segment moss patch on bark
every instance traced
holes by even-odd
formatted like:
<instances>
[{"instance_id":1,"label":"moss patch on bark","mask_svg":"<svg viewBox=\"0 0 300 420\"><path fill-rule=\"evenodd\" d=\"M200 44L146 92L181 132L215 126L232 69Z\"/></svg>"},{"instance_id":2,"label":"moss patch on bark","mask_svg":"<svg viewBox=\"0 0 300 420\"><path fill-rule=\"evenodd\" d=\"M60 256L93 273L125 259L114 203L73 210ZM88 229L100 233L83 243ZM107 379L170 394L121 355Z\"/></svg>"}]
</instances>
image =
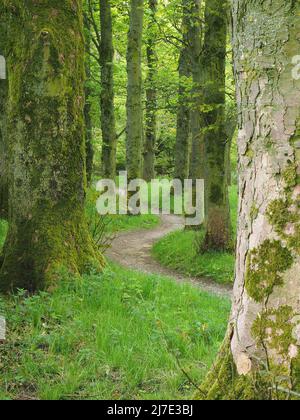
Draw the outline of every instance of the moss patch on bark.
<instances>
[{"instance_id":1,"label":"moss patch on bark","mask_svg":"<svg viewBox=\"0 0 300 420\"><path fill-rule=\"evenodd\" d=\"M8 27L10 53L7 60L9 79L9 90L7 110L8 179L9 193L9 230L3 253L3 262L0 273L0 291L7 292L21 288L33 291L52 288L56 281L55 273L60 266L64 266L74 273L80 273L93 267L99 271L105 262L97 252L88 231L84 213L86 193L86 160L83 111L84 103L84 45L81 1L74 0L54 1L45 3L19 0L17 1L5 1L10 15Z\"/></svg>"},{"instance_id":2,"label":"moss patch on bark","mask_svg":"<svg viewBox=\"0 0 300 420\"><path fill-rule=\"evenodd\" d=\"M293 258L289 249L283 247L280 241L276 241L266 240L261 246L251 251L248 257L246 280L246 288L248 295L256 301L261 302L271 294L275 286L281 286L283 282L282 274L292 266L293 262Z\"/></svg>"}]
</instances>

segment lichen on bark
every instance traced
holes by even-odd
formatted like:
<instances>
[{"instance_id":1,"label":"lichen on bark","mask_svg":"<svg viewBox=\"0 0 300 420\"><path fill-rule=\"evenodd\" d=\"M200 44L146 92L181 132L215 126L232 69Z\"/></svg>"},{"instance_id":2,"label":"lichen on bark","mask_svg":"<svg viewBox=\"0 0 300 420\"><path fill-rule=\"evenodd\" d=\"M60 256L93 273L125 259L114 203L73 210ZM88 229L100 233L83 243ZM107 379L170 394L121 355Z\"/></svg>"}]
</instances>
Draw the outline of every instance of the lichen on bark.
<instances>
[{"instance_id":1,"label":"lichen on bark","mask_svg":"<svg viewBox=\"0 0 300 420\"><path fill-rule=\"evenodd\" d=\"M7 292L20 288L32 291L51 288L58 282L57 271L62 265L77 274L91 268L100 270L104 262L102 257L98 253L89 235L84 213L84 207L86 192L86 172L83 112L84 100L84 49L81 2L72 0L41 2L20 0L16 1L5 1L11 16L8 29L10 54L8 58L9 90L7 120L9 207L9 230L4 249L4 256L0 274L0 291Z\"/></svg>"},{"instance_id":2,"label":"lichen on bark","mask_svg":"<svg viewBox=\"0 0 300 420\"><path fill-rule=\"evenodd\" d=\"M234 0L233 5L233 46L234 50L239 122L239 192L239 225L233 306L230 323L231 332L217 365L216 380L212 383L212 375L205 384L206 395L221 399L232 396L236 399L299 399L300 365L300 316L299 296L300 292L299 272L300 266L299 239L299 185L300 163L296 139L299 131L300 103L300 81L292 78L292 58L299 51L298 25L300 9L300 3L289 0L273 0L271 10L269 2L254 0ZM236 392L237 386L241 393Z\"/></svg>"},{"instance_id":3,"label":"lichen on bark","mask_svg":"<svg viewBox=\"0 0 300 420\"><path fill-rule=\"evenodd\" d=\"M257 302L261 302L269 297L272 293L275 287L283 285L284 281L282 274L288 270L293 264L294 259L288 248L283 247L280 241L272 241L267 239L256 249L251 250L248 256L246 277L245 281L245 285L248 295Z\"/></svg>"}]
</instances>

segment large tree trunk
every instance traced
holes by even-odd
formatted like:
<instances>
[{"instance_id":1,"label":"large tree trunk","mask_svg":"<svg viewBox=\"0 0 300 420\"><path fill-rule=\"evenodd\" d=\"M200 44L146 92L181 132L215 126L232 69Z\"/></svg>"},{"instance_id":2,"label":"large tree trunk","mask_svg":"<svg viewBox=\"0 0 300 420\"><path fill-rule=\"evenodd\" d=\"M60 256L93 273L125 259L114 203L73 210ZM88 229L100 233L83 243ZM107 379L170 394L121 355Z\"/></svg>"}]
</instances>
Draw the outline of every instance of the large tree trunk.
<instances>
[{"instance_id":1,"label":"large tree trunk","mask_svg":"<svg viewBox=\"0 0 300 420\"><path fill-rule=\"evenodd\" d=\"M228 336L217 362L203 387L205 397L214 399L227 398L245 399L256 398L284 399L289 398L299 398L300 390L300 283L299 279L300 263L300 225L299 220L300 176L300 81L292 79L292 58L299 54L299 25L300 3L292 0L275 0L270 3L257 0L234 0L233 10L235 65L239 114L239 147L240 181L239 226L233 308Z\"/></svg>"},{"instance_id":2,"label":"large tree trunk","mask_svg":"<svg viewBox=\"0 0 300 420\"><path fill-rule=\"evenodd\" d=\"M0 79L0 218L7 218L8 214L8 193L7 176L6 137L6 109L8 89L8 83L7 78ZM6 32L7 30L7 17L4 8L0 12L0 53L5 59L7 56L6 42L7 36ZM4 61L1 65L5 66Z\"/></svg>"},{"instance_id":3,"label":"large tree trunk","mask_svg":"<svg viewBox=\"0 0 300 420\"><path fill-rule=\"evenodd\" d=\"M128 81L127 96L127 163L128 179L131 180L141 178L142 160L143 132L142 88L142 70L141 66L142 58L142 39L143 27L144 5L144 0L130 0L130 27L128 37L127 64Z\"/></svg>"},{"instance_id":4,"label":"large tree trunk","mask_svg":"<svg viewBox=\"0 0 300 420\"><path fill-rule=\"evenodd\" d=\"M103 261L98 254L90 237L84 215L84 206L86 191L84 121L83 115L84 97L84 43L82 27L81 1L67 0L56 2L30 2L22 0L5 1L14 17L10 21L9 32L10 54L8 58L9 89L7 121L9 200L9 230L4 249L4 259L0 274L0 291L6 292L20 288L31 291L53 287L59 279L58 269L64 267L75 273L80 273L92 267L100 271Z\"/></svg>"},{"instance_id":5,"label":"large tree trunk","mask_svg":"<svg viewBox=\"0 0 300 420\"><path fill-rule=\"evenodd\" d=\"M110 0L100 0L101 37L101 51L100 55L101 67L101 122L103 146L102 147L102 175L106 178L110 178L114 179L116 175L116 161L117 139L115 119L114 100L114 66L113 68L114 56L112 24L111 5Z\"/></svg>"},{"instance_id":6,"label":"large tree trunk","mask_svg":"<svg viewBox=\"0 0 300 420\"><path fill-rule=\"evenodd\" d=\"M182 46L179 59L179 76L178 99L177 122L176 140L174 153L175 155L175 169L174 174L175 178L183 181L188 178L189 174L190 154L190 146L191 142L190 129L190 120L191 116L190 107L190 90L189 81L191 77L190 46L191 13L190 0L182 0Z\"/></svg>"},{"instance_id":7,"label":"large tree trunk","mask_svg":"<svg viewBox=\"0 0 300 420\"><path fill-rule=\"evenodd\" d=\"M149 182L155 177L155 151L157 128L157 121L156 117L157 107L157 97L156 80L155 80L157 69L156 38L156 27L155 18L157 10L157 0L148 0L150 12L151 14L148 29L147 54L148 71L146 95L146 127L144 153L144 165L143 169L144 175L144 179Z\"/></svg>"},{"instance_id":8,"label":"large tree trunk","mask_svg":"<svg viewBox=\"0 0 300 420\"><path fill-rule=\"evenodd\" d=\"M226 150L227 138L225 130L225 81L227 30L227 18L229 5L227 0L207 0L205 16L206 27L202 57L202 69L204 73L203 85L204 95L204 135L205 153L206 209L206 233L203 250L225 250L232 247L232 235L230 219L230 211L228 191L226 160Z\"/></svg>"}]
</instances>

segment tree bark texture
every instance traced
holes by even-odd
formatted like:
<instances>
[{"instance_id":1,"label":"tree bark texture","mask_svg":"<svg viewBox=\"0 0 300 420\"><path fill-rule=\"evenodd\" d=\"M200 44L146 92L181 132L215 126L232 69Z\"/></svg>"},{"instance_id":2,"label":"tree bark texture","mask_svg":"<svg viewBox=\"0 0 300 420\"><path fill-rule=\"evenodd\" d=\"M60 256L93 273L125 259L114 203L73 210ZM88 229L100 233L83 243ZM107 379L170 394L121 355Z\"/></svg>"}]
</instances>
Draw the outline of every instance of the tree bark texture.
<instances>
[{"instance_id":1,"label":"tree bark texture","mask_svg":"<svg viewBox=\"0 0 300 420\"><path fill-rule=\"evenodd\" d=\"M64 267L76 274L91 268L100 270L103 264L102 258L97 252L89 235L84 213L84 207L86 192L86 161L83 108L84 104L84 45L81 2L72 0L54 0L46 2L17 0L12 1L4 0L11 15L8 31L8 37L10 53L8 59L9 90L7 108L7 137L9 208L9 230L4 249L4 258L0 273L0 290L5 293L20 288L32 291L40 289L50 289L55 286L60 277L59 270Z\"/></svg>"},{"instance_id":2,"label":"tree bark texture","mask_svg":"<svg viewBox=\"0 0 300 420\"><path fill-rule=\"evenodd\" d=\"M101 69L101 119L102 139L103 143L102 150L102 177L114 179L116 175L116 160L117 140L115 116L114 101L114 58L113 35L112 23L111 2L110 0L100 0L101 39L100 53Z\"/></svg>"},{"instance_id":3,"label":"tree bark texture","mask_svg":"<svg viewBox=\"0 0 300 420\"><path fill-rule=\"evenodd\" d=\"M206 399L232 398L237 399L299 399L300 389L300 276L300 219L299 215L300 179L300 81L293 78L293 57L299 54L300 47L299 32L300 3L290 0L275 0L268 2L257 0L235 0L233 4L234 46L239 124L239 225L233 307L229 331L220 356L202 388Z\"/></svg>"},{"instance_id":4,"label":"tree bark texture","mask_svg":"<svg viewBox=\"0 0 300 420\"><path fill-rule=\"evenodd\" d=\"M205 19L206 30L205 28L204 45L202 54L203 88L203 130L205 150L205 168L204 173L206 193L206 220L205 224L206 234L203 248L209 250L226 250L232 247L232 235L228 189L227 166L227 139L225 127L225 90L226 70L227 24L229 5L228 0L208 0L206 4Z\"/></svg>"},{"instance_id":5,"label":"tree bark texture","mask_svg":"<svg viewBox=\"0 0 300 420\"><path fill-rule=\"evenodd\" d=\"M182 46L179 59L179 77L178 98L177 121L176 139L175 148L175 170L174 174L175 178L183 181L189 177L190 157L191 140L190 125L191 114L190 105L190 79L192 75L191 70L190 40L191 22L191 0L182 0Z\"/></svg>"},{"instance_id":6,"label":"tree bark texture","mask_svg":"<svg viewBox=\"0 0 300 420\"><path fill-rule=\"evenodd\" d=\"M142 38L143 28L144 0L130 0L130 26L128 36L127 65L128 80L127 97L127 163L128 179L131 180L141 178L142 166L143 128L142 90Z\"/></svg>"},{"instance_id":7,"label":"tree bark texture","mask_svg":"<svg viewBox=\"0 0 300 420\"><path fill-rule=\"evenodd\" d=\"M147 54L148 75L147 79L146 98L146 129L145 134L144 157L144 166L143 164L144 179L148 182L155 178L155 151L157 131L157 120L156 116L157 110L157 93L156 82L157 64L156 43L157 33L155 20L158 4L157 0L149 0L150 20L148 27Z\"/></svg>"},{"instance_id":8,"label":"tree bark texture","mask_svg":"<svg viewBox=\"0 0 300 420\"><path fill-rule=\"evenodd\" d=\"M8 213L8 184L7 171L6 142L7 138L6 131L6 111L8 88L8 82L7 78L5 79L0 79L0 218L7 219ZM7 22L8 16L4 8L0 12L0 53L6 60L7 56Z\"/></svg>"},{"instance_id":9,"label":"tree bark texture","mask_svg":"<svg viewBox=\"0 0 300 420\"><path fill-rule=\"evenodd\" d=\"M94 152L92 140L93 140L93 131L91 113L91 107L90 96L92 92L89 84L91 77L91 64L90 53L91 45L90 32L91 28L88 22L85 26L86 32L85 42L86 46L85 65L86 80L85 87L85 98L84 113L85 125L86 147L86 163L87 181L90 186L91 183L93 171Z\"/></svg>"}]
</instances>

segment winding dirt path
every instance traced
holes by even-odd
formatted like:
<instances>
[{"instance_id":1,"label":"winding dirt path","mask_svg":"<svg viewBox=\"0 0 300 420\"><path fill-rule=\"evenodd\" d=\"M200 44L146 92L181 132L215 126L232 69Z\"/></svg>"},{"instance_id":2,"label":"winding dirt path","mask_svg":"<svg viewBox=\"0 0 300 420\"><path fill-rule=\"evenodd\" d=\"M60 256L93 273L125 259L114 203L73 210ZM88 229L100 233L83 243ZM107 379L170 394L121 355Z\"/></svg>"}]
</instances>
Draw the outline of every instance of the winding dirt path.
<instances>
[{"instance_id":1,"label":"winding dirt path","mask_svg":"<svg viewBox=\"0 0 300 420\"><path fill-rule=\"evenodd\" d=\"M180 283L187 282L205 291L224 297L232 297L232 287L229 285L224 285L218 284L207 278L197 278L187 277L178 273L174 270L162 266L152 257L151 252L153 245L159 240L170 233L183 228L184 223L181 217L170 215L160 215L161 223L155 229L149 230L140 230L118 234L114 240L111 247L106 254L109 259L125 267L145 273L150 274L156 274L168 277Z\"/></svg>"}]
</instances>

